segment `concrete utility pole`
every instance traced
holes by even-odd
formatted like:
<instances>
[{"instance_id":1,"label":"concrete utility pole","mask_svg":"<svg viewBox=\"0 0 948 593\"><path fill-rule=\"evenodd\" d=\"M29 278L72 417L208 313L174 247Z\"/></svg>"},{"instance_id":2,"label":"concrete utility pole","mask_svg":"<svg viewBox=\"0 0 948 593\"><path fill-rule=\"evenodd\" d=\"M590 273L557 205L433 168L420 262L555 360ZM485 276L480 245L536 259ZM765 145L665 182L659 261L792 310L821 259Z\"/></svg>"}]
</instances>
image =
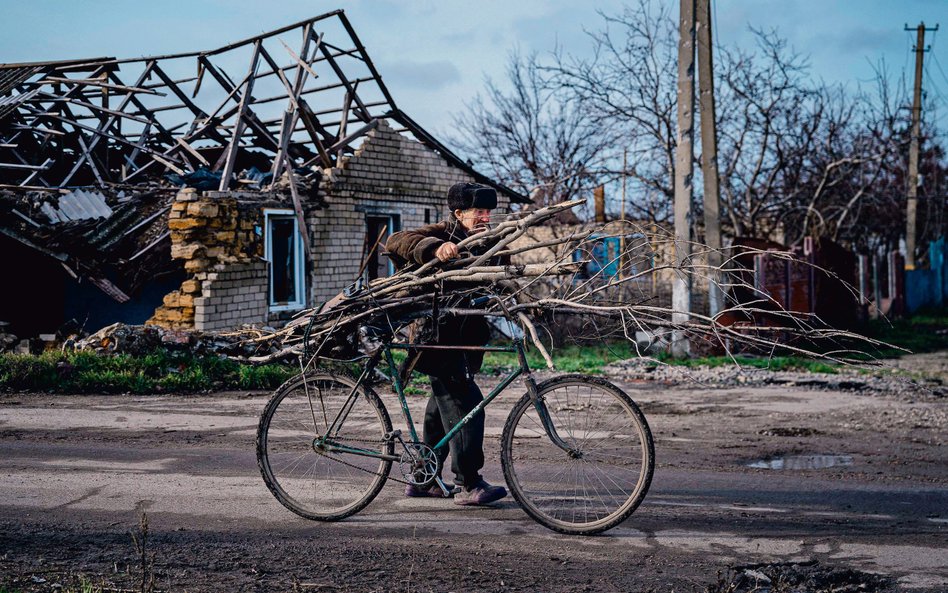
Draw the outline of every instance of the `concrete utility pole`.
<instances>
[{"instance_id":1,"label":"concrete utility pole","mask_svg":"<svg viewBox=\"0 0 948 593\"><path fill-rule=\"evenodd\" d=\"M720 225L719 183L717 157L716 113L714 96L711 0L697 0L696 4L698 77L699 83L699 99L701 135L701 163L704 185L703 207L704 213L705 243L709 249L707 259L709 270L709 309L712 316L718 314L723 308L724 294L721 288L719 275L714 271L722 265L722 243Z\"/></svg>"},{"instance_id":2,"label":"concrete utility pole","mask_svg":"<svg viewBox=\"0 0 948 593\"><path fill-rule=\"evenodd\" d=\"M923 63L923 57L926 50L924 43L926 30L937 31L938 25L933 29L927 29L922 21L917 28L917 40L914 50L916 55L914 91L912 114L912 122L909 157L907 180L906 237L905 270L915 270L917 203L919 144L921 112L921 102ZM906 25L905 31L913 30Z\"/></svg>"},{"instance_id":3,"label":"concrete utility pole","mask_svg":"<svg viewBox=\"0 0 948 593\"><path fill-rule=\"evenodd\" d=\"M694 86L695 46L695 0L680 0L680 36L678 49L677 130L677 143L675 163L674 198L675 264L681 268L690 258L690 240L691 205L693 194ZM688 322L691 309L691 276L678 270L673 283L672 306L673 310L672 321L676 323ZM684 332L676 331L672 334L671 355L678 357L689 356L690 345Z\"/></svg>"},{"instance_id":4,"label":"concrete utility pole","mask_svg":"<svg viewBox=\"0 0 948 593\"><path fill-rule=\"evenodd\" d=\"M620 212L620 219L622 222L620 238L619 274L620 281L624 278L624 274L626 259L625 248L626 250L626 238L627 228L625 225L626 211L627 161L627 148L624 148L623 153L622 184ZM622 300L623 291L620 291L620 303Z\"/></svg>"}]
</instances>

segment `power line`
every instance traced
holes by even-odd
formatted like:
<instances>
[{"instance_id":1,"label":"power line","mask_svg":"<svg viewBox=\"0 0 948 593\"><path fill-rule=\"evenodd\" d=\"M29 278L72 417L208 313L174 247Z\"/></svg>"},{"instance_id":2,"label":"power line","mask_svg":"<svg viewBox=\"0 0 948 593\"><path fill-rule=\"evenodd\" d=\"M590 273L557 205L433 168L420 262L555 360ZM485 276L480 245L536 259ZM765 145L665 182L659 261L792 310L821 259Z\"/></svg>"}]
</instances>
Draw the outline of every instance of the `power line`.
<instances>
[{"instance_id":1,"label":"power line","mask_svg":"<svg viewBox=\"0 0 948 593\"><path fill-rule=\"evenodd\" d=\"M933 52L931 52L931 56L939 72L944 80L948 83L948 78L938 59L936 54Z\"/></svg>"}]
</instances>

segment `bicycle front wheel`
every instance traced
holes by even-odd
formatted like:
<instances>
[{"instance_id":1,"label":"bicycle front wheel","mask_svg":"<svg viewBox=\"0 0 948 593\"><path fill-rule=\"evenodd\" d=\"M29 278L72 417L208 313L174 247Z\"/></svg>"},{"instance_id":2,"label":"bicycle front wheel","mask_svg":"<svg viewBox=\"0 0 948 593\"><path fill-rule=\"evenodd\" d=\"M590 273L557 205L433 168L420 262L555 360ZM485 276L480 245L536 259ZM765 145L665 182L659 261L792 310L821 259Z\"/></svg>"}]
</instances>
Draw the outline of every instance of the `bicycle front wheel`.
<instances>
[{"instance_id":1,"label":"bicycle front wheel","mask_svg":"<svg viewBox=\"0 0 948 593\"><path fill-rule=\"evenodd\" d=\"M526 393L512 410L504 427L501 456L504 475L513 495L527 514L543 525L557 532L586 535L599 533L618 525L634 512L647 493L654 469L654 445L646 419L633 400L618 387L602 379L579 375L565 375L539 384L537 405ZM562 445L557 445L544 426L539 409L546 408L552 426Z\"/></svg>"},{"instance_id":2,"label":"bicycle front wheel","mask_svg":"<svg viewBox=\"0 0 948 593\"><path fill-rule=\"evenodd\" d=\"M333 521L347 517L363 509L382 489L391 468L391 462L374 455L392 455L393 445L383 437L392 430L390 417L376 393L349 378L326 373L294 377L280 387L267 405L260 419L256 443L258 462L265 483L280 503L298 515L312 520ZM327 429L335 423L338 415L339 419L328 442L363 453L343 452L325 444Z\"/></svg>"}]
</instances>

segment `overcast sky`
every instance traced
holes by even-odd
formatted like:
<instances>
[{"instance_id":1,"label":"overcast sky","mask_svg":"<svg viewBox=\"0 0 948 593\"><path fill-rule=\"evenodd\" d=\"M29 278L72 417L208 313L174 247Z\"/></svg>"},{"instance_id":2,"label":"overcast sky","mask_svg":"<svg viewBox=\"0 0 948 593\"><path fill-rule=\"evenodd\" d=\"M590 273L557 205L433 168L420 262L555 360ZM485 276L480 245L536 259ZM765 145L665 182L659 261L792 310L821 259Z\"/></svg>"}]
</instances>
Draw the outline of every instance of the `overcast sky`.
<instances>
[{"instance_id":1,"label":"overcast sky","mask_svg":"<svg viewBox=\"0 0 948 593\"><path fill-rule=\"evenodd\" d=\"M596 11L619 13L623 3L617 0L479 0L361 0L329 2L319 1L179 0L143 1L121 0L0 0L5 30L0 38L0 63L107 56L134 57L214 48L338 8L344 9L400 107L437 135L450 131L452 113L462 110L464 101L482 89L486 75L502 82L505 57L512 50L549 52L557 43L569 52L583 54L590 46L583 29L599 29L603 21ZM940 106L933 114L944 130L948 123L948 0L713 0L717 42L724 45L749 43L748 25L779 31L797 51L809 56L814 76L852 86L872 78L872 64L884 58L891 70L912 74L914 33L903 32L903 25L941 24L943 30L926 38L933 51L926 56L925 88ZM677 12L677 0L670 3Z\"/></svg>"}]
</instances>

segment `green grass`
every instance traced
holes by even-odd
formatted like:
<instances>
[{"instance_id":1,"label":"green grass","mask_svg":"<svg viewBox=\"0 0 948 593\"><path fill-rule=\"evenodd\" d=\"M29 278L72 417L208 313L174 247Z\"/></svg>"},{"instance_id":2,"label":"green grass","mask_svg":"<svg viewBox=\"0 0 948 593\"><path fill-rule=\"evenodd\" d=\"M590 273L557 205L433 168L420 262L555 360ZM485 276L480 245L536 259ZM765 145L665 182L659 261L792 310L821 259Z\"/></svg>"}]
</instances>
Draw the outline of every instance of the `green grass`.
<instances>
[{"instance_id":1,"label":"green grass","mask_svg":"<svg viewBox=\"0 0 948 593\"><path fill-rule=\"evenodd\" d=\"M106 356L88 352L64 353L46 353L39 355L0 354L0 390L41 391L68 393L134 393L138 394L162 392L190 393L218 389L272 389L299 371L295 366L274 364L258 366L244 365L226 358L214 357L195 357L189 354L158 351L142 357L123 355Z\"/></svg>"},{"instance_id":2,"label":"green grass","mask_svg":"<svg viewBox=\"0 0 948 593\"><path fill-rule=\"evenodd\" d=\"M675 358L665 354L660 354L654 357L661 363L691 368L706 367L712 368L735 365L735 360L740 366L765 369L776 371L799 371L836 374L838 370L838 365L824 361L795 356L775 356L771 357L737 356L733 359L726 356L714 356L686 359Z\"/></svg>"},{"instance_id":3,"label":"green grass","mask_svg":"<svg viewBox=\"0 0 948 593\"><path fill-rule=\"evenodd\" d=\"M556 369L560 372L574 372L590 374L601 374L604 366L615 361L627 359L636 356L634 348L627 341L596 346L586 346L572 345L554 349L551 354ZM496 352L488 352L485 357L482 372L496 374L501 373L518 366L516 353ZM536 370L544 369L546 364L541 354L534 348L529 348L527 352L527 358L530 368Z\"/></svg>"},{"instance_id":4,"label":"green grass","mask_svg":"<svg viewBox=\"0 0 948 593\"><path fill-rule=\"evenodd\" d=\"M861 331L865 335L899 347L907 349L914 353L931 352L948 348L948 309L940 310L922 310L912 317L905 319L896 319L892 321L875 320ZM904 355L906 353L891 348L881 349L877 355L892 357Z\"/></svg>"}]
</instances>

